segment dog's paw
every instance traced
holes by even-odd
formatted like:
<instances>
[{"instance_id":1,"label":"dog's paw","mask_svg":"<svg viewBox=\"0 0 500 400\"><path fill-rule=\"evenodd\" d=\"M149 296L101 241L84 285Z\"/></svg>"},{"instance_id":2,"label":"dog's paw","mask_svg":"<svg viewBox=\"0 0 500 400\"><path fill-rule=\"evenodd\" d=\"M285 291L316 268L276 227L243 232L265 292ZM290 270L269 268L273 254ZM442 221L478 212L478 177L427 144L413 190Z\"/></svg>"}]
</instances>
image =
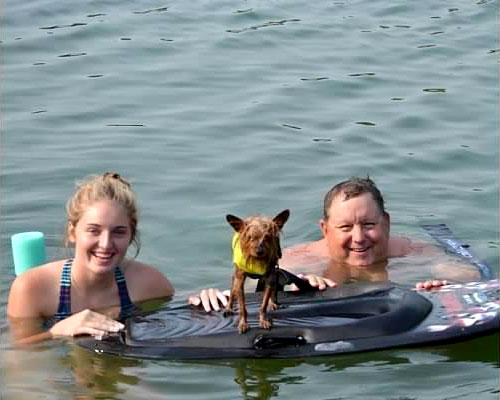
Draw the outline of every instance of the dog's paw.
<instances>
[{"instance_id":1,"label":"dog's paw","mask_svg":"<svg viewBox=\"0 0 500 400\"><path fill-rule=\"evenodd\" d=\"M270 302L269 307L268 305L268 309L271 311L274 311L278 309L279 307L279 305L273 302Z\"/></svg>"},{"instance_id":2,"label":"dog's paw","mask_svg":"<svg viewBox=\"0 0 500 400\"><path fill-rule=\"evenodd\" d=\"M248 326L247 322L243 321L240 321L238 325L238 330L239 334L242 334L248 331L249 330L249 326Z\"/></svg>"}]
</instances>

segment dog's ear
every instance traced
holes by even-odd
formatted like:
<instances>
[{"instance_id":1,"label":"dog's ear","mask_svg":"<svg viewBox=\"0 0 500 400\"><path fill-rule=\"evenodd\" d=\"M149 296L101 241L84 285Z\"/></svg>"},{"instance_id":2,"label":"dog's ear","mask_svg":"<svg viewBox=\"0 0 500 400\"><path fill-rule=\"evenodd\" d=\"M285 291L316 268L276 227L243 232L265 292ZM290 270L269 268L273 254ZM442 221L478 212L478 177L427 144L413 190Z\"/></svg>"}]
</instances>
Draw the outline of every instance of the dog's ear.
<instances>
[{"instance_id":1,"label":"dog's ear","mask_svg":"<svg viewBox=\"0 0 500 400\"><path fill-rule=\"evenodd\" d=\"M284 225L287 221L290 215L290 211L287 209L285 209L276 216L273 220L278 226L280 230L281 230Z\"/></svg>"},{"instance_id":2,"label":"dog's ear","mask_svg":"<svg viewBox=\"0 0 500 400\"><path fill-rule=\"evenodd\" d=\"M226 218L227 222L231 225L236 232L238 232L242 230L244 223L244 221L240 218L236 216L229 214L225 216L227 217Z\"/></svg>"}]
</instances>

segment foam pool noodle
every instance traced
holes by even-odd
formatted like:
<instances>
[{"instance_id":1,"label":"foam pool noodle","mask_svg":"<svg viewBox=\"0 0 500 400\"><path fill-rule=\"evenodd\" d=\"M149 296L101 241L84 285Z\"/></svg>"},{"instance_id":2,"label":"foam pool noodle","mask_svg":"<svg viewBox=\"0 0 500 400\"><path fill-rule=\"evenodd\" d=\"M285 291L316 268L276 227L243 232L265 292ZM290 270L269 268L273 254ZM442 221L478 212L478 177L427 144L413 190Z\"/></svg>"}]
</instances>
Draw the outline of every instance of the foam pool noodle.
<instances>
[{"instance_id":1,"label":"foam pool noodle","mask_svg":"<svg viewBox=\"0 0 500 400\"><path fill-rule=\"evenodd\" d=\"M27 270L31 268L45 263L46 261L45 245L44 234L41 232L23 232L12 235L11 239L12 251L14 261L15 273L18 276Z\"/></svg>"}]
</instances>

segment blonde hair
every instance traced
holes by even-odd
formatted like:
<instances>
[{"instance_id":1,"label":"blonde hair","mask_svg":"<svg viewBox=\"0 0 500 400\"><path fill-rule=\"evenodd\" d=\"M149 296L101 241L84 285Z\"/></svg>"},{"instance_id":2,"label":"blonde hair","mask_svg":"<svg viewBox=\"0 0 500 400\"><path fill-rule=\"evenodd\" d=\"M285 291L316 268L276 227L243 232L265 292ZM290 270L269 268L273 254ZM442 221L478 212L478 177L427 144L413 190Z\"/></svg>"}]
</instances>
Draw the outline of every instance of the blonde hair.
<instances>
[{"instance_id":1,"label":"blonde hair","mask_svg":"<svg viewBox=\"0 0 500 400\"><path fill-rule=\"evenodd\" d=\"M69 244L68 235L69 224L75 227L83 214L89 206L95 202L103 200L110 200L115 201L125 209L128 215L131 229L131 241L136 247L136 257L139 253L140 249L140 242L139 233L137 228L138 220L138 212L136 204L136 198L129 182L116 173L111 172L107 172L101 176L90 176L86 180L77 183L77 189L71 198L67 201L66 210L68 223L68 227L66 231L66 247Z\"/></svg>"}]
</instances>

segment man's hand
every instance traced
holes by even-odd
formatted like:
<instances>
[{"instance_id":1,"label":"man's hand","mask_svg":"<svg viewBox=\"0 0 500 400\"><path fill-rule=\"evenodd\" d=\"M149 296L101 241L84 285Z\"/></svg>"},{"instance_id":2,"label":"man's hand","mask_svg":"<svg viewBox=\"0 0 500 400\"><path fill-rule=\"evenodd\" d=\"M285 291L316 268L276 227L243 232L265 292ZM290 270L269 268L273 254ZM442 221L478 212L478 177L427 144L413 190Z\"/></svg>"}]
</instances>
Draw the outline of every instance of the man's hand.
<instances>
[{"instance_id":1,"label":"man's hand","mask_svg":"<svg viewBox=\"0 0 500 400\"><path fill-rule=\"evenodd\" d=\"M443 286L447 285L450 283L446 280L428 280L426 281L418 282L415 287L420 290L430 290L442 287Z\"/></svg>"}]
</instances>

